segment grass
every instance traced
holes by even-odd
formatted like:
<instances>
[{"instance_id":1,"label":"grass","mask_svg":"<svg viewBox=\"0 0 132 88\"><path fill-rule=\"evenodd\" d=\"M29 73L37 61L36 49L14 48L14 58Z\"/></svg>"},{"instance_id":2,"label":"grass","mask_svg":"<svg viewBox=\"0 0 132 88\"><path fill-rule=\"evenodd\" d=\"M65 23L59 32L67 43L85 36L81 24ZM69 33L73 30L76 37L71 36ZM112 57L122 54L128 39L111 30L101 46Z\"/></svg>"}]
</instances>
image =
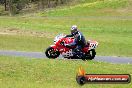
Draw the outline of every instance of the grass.
<instances>
[{"instance_id":1,"label":"grass","mask_svg":"<svg viewBox=\"0 0 132 88\"><path fill-rule=\"evenodd\" d=\"M19 16L13 17L1 16L0 19L0 32L6 32L10 34L8 35L0 35L0 49L25 51L42 51L42 50L47 48L50 44L53 44L53 39L56 35L61 33L68 34L69 34L70 26L74 24L78 25L79 29L83 33L87 40L89 39L93 40L97 40L99 42L99 46L97 49L97 54L99 55L103 55L124 56L132 56L132 35L131 37L132 31L132 18L123 12L121 13L125 15L120 15L115 12L116 10L120 10L128 8L131 9L130 5L129 5L131 1L129 0L103 0L105 1L99 0L95 0L94 2L90 3L86 0L83 3L83 0L80 4L76 5L70 7L72 8L66 7L62 7L62 9L58 9L58 8L51 10L53 11L49 10L48 11L43 13L43 12L38 15L34 17L26 16ZM32 32L38 32L38 34L34 36L29 36L33 34ZM108 10L112 10L111 14ZM38 36L42 34L43 36L41 37ZM42 16L46 15L45 16L47 17L40 17ZM126 9L125 12L127 13ZM101 12L102 10L103 14ZM72 12L73 14L70 13ZM30 33L25 33L28 32ZM14 35L9 35L12 34Z\"/></svg>"},{"instance_id":2,"label":"grass","mask_svg":"<svg viewBox=\"0 0 132 88\"><path fill-rule=\"evenodd\" d=\"M119 16L131 16L131 14L132 16L131 11L129 11L127 7L130 7L131 10L131 3L130 5L131 1L129 0L96 0L90 3L87 1L84 2L86 3L81 3L77 5L73 6L65 7L62 8L62 6L60 9L56 8L58 9L53 9L42 12L37 15L44 16L80 16L78 17L83 16L116 16L114 15Z\"/></svg>"},{"instance_id":3,"label":"grass","mask_svg":"<svg viewBox=\"0 0 132 88\"><path fill-rule=\"evenodd\" d=\"M38 32L42 33L43 32L44 37L30 36L27 34L20 35L17 32L15 33L19 35L1 35L0 42L1 46L0 47L2 49L10 49L14 50L35 51L42 51L42 50L47 48L50 44L53 44L53 40L56 35L61 33L68 34L69 34L70 26L74 24L77 24L79 27L80 31L82 31L87 40L89 39L96 40L99 42L99 46L97 49L97 54L100 55L105 55L124 56L130 56L132 55L132 51L131 46L132 48L132 40L131 42L132 35L131 37L132 29L131 31L132 20L127 18L101 18L97 17L93 18L83 18L83 17L78 19L74 18L66 17L57 18L51 17L37 18L25 17L27 18L19 17L1 17L0 24L0 31L4 31L8 30L9 33L12 33L14 31L23 31Z\"/></svg>"},{"instance_id":4,"label":"grass","mask_svg":"<svg viewBox=\"0 0 132 88\"><path fill-rule=\"evenodd\" d=\"M11 17L3 16L0 17L0 49L5 50L31 51L37 51L41 52L45 49L51 44L53 44L53 38L58 34L62 33L69 34L70 26L76 23L79 27L80 31L82 31L87 40L88 39L96 40L99 42L99 46L97 49L97 55L102 55L125 56L132 56L132 25L131 11L130 0L94 0L94 2L91 0L81 0L80 4L73 6L75 5L69 7L67 6L59 8L48 10L45 12L41 12L33 14L28 15ZM76 83L75 78L78 69L81 64L88 74L132 74L132 65L128 64L113 64L93 61L89 61L85 62L80 60L79 62L74 60L70 61L66 60L60 60L38 59L32 58L32 59L20 57L14 57L0 56L0 88L54 88L88 88L86 87L93 88L132 88L132 83L128 84L89 84L82 86L80 86Z\"/></svg>"},{"instance_id":5,"label":"grass","mask_svg":"<svg viewBox=\"0 0 132 88\"><path fill-rule=\"evenodd\" d=\"M0 42L1 40L0 45L0 49L3 50L11 50L26 51L39 51L44 52L44 48L45 50L47 46L48 48L48 44L51 44L51 40L50 42L51 39L47 38L36 37L30 36L26 36L12 35L13 36L7 35L0 35Z\"/></svg>"},{"instance_id":6,"label":"grass","mask_svg":"<svg viewBox=\"0 0 132 88\"><path fill-rule=\"evenodd\" d=\"M75 78L77 71L80 65L82 65L85 70L88 74L128 74L128 73L132 75L132 65L126 64L114 64L104 63L100 62L92 61L85 62L80 60L81 61L74 61L76 60L71 61L65 60L58 60L40 59L31 59L19 57L10 57L0 56L0 84L1 88L41 88L45 87L46 88L80 88L80 86L76 83ZM130 88L132 87L131 83L129 84L87 84L81 87L82 88L88 88L86 87L93 88Z\"/></svg>"}]
</instances>

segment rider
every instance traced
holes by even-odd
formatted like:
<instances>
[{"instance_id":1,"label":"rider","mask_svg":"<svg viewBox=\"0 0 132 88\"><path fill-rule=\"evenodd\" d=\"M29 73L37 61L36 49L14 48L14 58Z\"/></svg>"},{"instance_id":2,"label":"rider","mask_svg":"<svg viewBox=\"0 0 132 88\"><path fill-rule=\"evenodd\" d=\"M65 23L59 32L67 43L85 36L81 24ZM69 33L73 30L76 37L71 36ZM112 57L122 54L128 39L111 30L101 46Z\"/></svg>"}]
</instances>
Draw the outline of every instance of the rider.
<instances>
[{"instance_id":1,"label":"rider","mask_svg":"<svg viewBox=\"0 0 132 88\"><path fill-rule=\"evenodd\" d=\"M85 37L83 35L78 29L76 25L73 25L71 28L71 34L69 35L64 36L67 37L74 37L75 39L73 43L69 44L65 44L66 47L76 46L75 50L74 48L73 51L73 56L76 57L78 55L79 58L83 58L84 56L83 51L82 53L82 48L85 46L86 42Z\"/></svg>"}]
</instances>

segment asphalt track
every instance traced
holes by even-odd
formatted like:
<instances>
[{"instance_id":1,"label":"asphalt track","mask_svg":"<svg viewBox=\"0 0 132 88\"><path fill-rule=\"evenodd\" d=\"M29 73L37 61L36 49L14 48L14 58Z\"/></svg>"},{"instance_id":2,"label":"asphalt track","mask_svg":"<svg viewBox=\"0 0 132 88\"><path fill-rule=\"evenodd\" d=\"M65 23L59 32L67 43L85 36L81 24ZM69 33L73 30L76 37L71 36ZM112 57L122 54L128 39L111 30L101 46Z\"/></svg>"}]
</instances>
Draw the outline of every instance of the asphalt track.
<instances>
[{"instance_id":1,"label":"asphalt track","mask_svg":"<svg viewBox=\"0 0 132 88\"><path fill-rule=\"evenodd\" d=\"M34 58L43 59L41 58L46 58L45 54L41 52L31 52L17 51L12 51L4 50L0 50L0 55L7 56L16 56L23 57ZM119 64L132 64L132 57L124 57L110 56L96 56L94 60L97 61L101 62L105 62ZM60 59L62 59L61 55L59 58Z\"/></svg>"}]
</instances>

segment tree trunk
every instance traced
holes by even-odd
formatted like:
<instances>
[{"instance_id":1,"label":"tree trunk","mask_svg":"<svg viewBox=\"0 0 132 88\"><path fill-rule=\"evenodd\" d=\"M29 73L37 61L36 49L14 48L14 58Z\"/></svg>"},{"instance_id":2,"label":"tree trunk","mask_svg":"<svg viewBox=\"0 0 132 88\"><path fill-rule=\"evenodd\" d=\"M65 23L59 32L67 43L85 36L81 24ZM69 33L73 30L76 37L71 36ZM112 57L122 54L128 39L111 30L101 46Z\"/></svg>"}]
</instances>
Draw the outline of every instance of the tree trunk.
<instances>
[{"instance_id":1,"label":"tree trunk","mask_svg":"<svg viewBox=\"0 0 132 88\"><path fill-rule=\"evenodd\" d=\"M9 12L10 16L16 15L15 14L15 8L13 4L12 0L9 0Z\"/></svg>"},{"instance_id":2,"label":"tree trunk","mask_svg":"<svg viewBox=\"0 0 132 88\"><path fill-rule=\"evenodd\" d=\"M5 5L5 11L7 11L7 6L6 8L7 4L7 1L6 0L4 1Z\"/></svg>"},{"instance_id":3,"label":"tree trunk","mask_svg":"<svg viewBox=\"0 0 132 88\"><path fill-rule=\"evenodd\" d=\"M47 3L49 9L50 7L50 0L47 0Z\"/></svg>"},{"instance_id":4,"label":"tree trunk","mask_svg":"<svg viewBox=\"0 0 132 88\"><path fill-rule=\"evenodd\" d=\"M39 5L39 9L44 9L44 0L39 0L39 4L37 5Z\"/></svg>"},{"instance_id":5,"label":"tree trunk","mask_svg":"<svg viewBox=\"0 0 132 88\"><path fill-rule=\"evenodd\" d=\"M57 6L59 1L60 0L56 0L55 5Z\"/></svg>"}]
</instances>

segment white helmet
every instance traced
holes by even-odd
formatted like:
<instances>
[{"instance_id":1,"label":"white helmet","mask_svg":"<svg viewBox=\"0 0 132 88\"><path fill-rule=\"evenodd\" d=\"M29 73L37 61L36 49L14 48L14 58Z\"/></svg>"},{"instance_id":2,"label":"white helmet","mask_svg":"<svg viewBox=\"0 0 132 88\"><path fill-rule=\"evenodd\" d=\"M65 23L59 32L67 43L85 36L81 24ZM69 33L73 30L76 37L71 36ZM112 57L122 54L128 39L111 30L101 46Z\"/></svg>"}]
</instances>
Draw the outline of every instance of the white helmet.
<instances>
[{"instance_id":1,"label":"white helmet","mask_svg":"<svg viewBox=\"0 0 132 88\"><path fill-rule=\"evenodd\" d=\"M71 34L73 34L78 31L78 29L76 25L73 25L71 28Z\"/></svg>"},{"instance_id":2,"label":"white helmet","mask_svg":"<svg viewBox=\"0 0 132 88\"><path fill-rule=\"evenodd\" d=\"M71 28L71 30L77 30L77 25L73 25Z\"/></svg>"}]
</instances>

